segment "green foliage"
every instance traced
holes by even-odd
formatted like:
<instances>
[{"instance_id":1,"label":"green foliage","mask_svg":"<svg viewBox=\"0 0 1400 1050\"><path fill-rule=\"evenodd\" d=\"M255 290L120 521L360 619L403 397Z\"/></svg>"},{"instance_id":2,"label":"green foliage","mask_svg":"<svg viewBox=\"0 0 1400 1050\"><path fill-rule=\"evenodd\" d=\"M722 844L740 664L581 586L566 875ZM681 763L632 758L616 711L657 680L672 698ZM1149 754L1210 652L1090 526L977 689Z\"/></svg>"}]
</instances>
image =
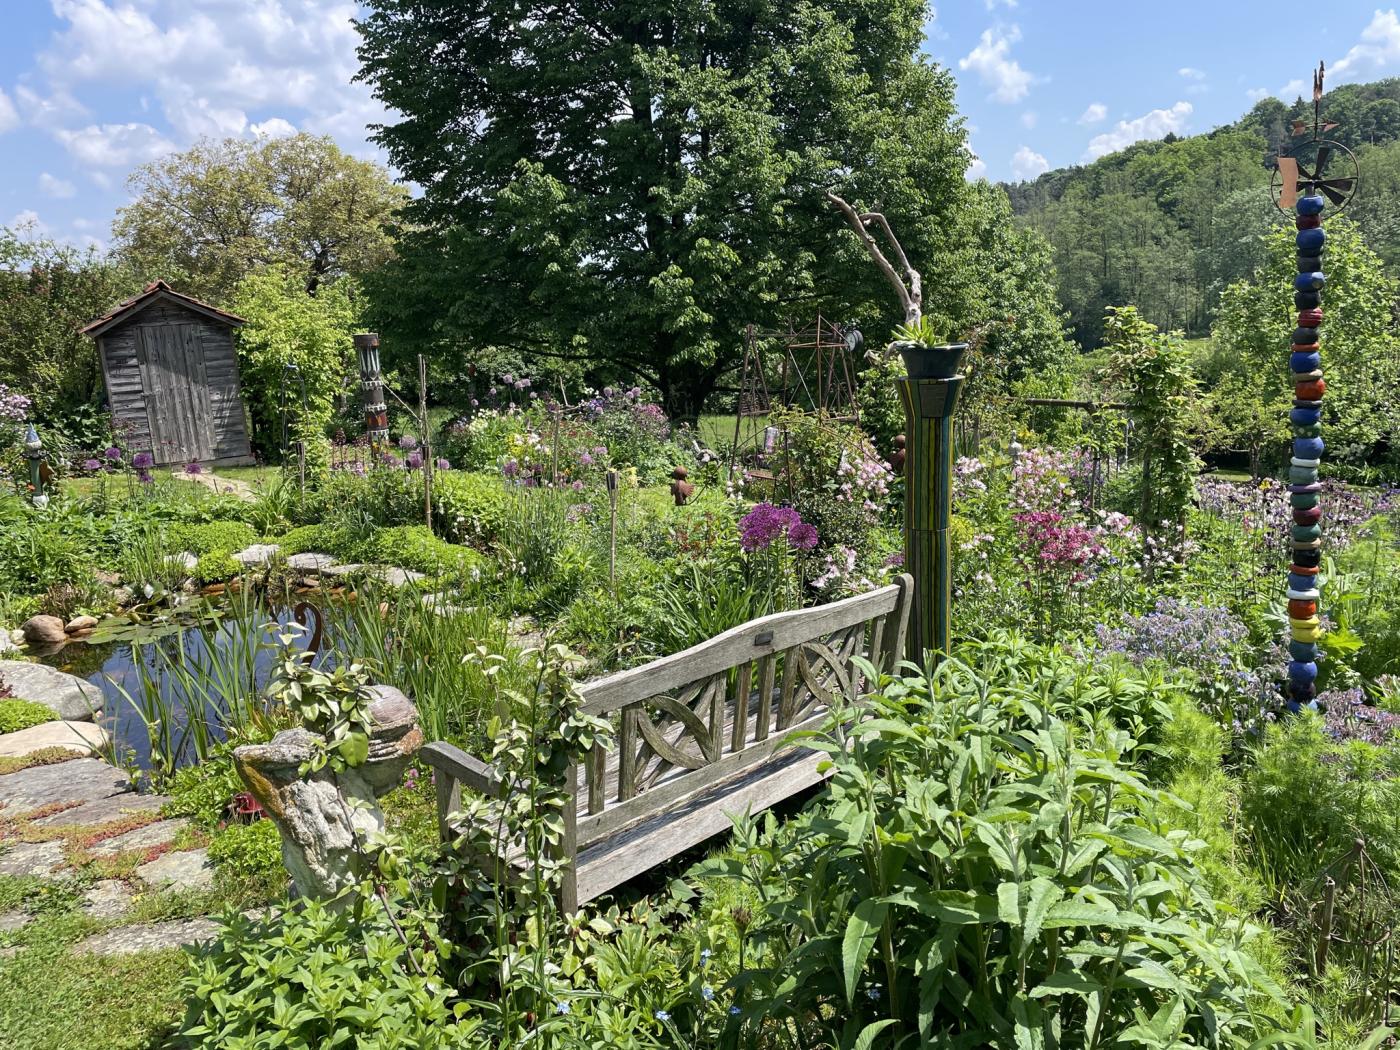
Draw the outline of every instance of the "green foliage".
<instances>
[{"instance_id":1,"label":"green foliage","mask_svg":"<svg viewBox=\"0 0 1400 1050\"><path fill-rule=\"evenodd\" d=\"M209 760L178 768L162 787L171 800L161 809L165 816L187 816L206 828L214 828L226 818L229 805L234 795L245 789L228 750L212 755Z\"/></svg>"},{"instance_id":2,"label":"green foliage","mask_svg":"<svg viewBox=\"0 0 1400 1050\"><path fill-rule=\"evenodd\" d=\"M16 698L2 698L0 702L0 734L15 732L54 720L59 716L50 707L37 702Z\"/></svg>"},{"instance_id":3,"label":"green foliage","mask_svg":"<svg viewBox=\"0 0 1400 1050\"><path fill-rule=\"evenodd\" d=\"M437 935L433 911L410 904L395 885L380 902L370 887L346 902L307 900L259 921L232 914L198 959L194 960L182 985L187 1003L182 1035L193 1046L210 1048L257 1044L269 1040L289 1050L316 1050L339 1042L395 1050L432 1050L458 1045L450 1007L452 989L441 967L448 948Z\"/></svg>"},{"instance_id":4,"label":"green foliage","mask_svg":"<svg viewBox=\"0 0 1400 1050\"><path fill-rule=\"evenodd\" d=\"M468 573L483 560L476 551L439 539L424 525L403 525L375 530L371 538L353 551L356 560L369 563L389 565L431 574L455 572Z\"/></svg>"},{"instance_id":5,"label":"green foliage","mask_svg":"<svg viewBox=\"0 0 1400 1050\"><path fill-rule=\"evenodd\" d=\"M248 322L239 330L238 342L243 388L264 443L280 440L282 410L285 402L290 431L289 440L306 442L308 470L313 479L322 476L329 466L329 443L326 431L333 416L334 403L352 369L353 353L352 335L360 326L353 282L348 278L321 286L314 297L306 294L305 277L283 266L273 265L250 273L239 283L230 307Z\"/></svg>"},{"instance_id":6,"label":"green foliage","mask_svg":"<svg viewBox=\"0 0 1400 1050\"><path fill-rule=\"evenodd\" d=\"M113 226L116 253L145 278L166 277L180 290L223 305L238 296L237 287L244 278L269 264L284 266L308 296L342 276L362 274L379 267L392 253L388 229L393 213L409 196L379 165L343 154L330 137L302 133L251 140L232 138L217 142L202 140L185 152L172 154L138 168L131 177L132 202L119 209Z\"/></svg>"},{"instance_id":7,"label":"green foliage","mask_svg":"<svg viewBox=\"0 0 1400 1050\"><path fill-rule=\"evenodd\" d=\"M363 765L368 758L371 727L369 708L374 698L368 687L370 680L369 670L364 664L353 662L338 663L332 670L314 666L315 652L293 647L301 632L290 627L278 634L278 662L266 691L268 700L283 707L318 738L311 756L300 769L303 776L329 766L334 772Z\"/></svg>"},{"instance_id":8,"label":"green foliage","mask_svg":"<svg viewBox=\"0 0 1400 1050\"><path fill-rule=\"evenodd\" d=\"M1060 340L1038 239L1011 228L1004 193L963 179L970 157L953 102L953 77L920 53L927 5L909 0L879 7L843 1L797 5L765 1L742 11L683 4L648 14L644 31L630 10L595 1L569 8L555 34L534 33L534 17L495 0L458 3L376 0L361 23L363 76L400 118L377 134L397 169L426 190L408 206L400 257L369 283L376 326L398 353L432 349L443 364L460 372L482 343L537 360L582 360L598 381L645 379L657 389L672 419L694 420L722 378L741 362L744 324L775 328L798 299L807 311L861 320L870 332L887 330L896 319L882 278L821 195L832 183L859 208L879 202L917 267L938 259L939 282L958 325L1019 313L1025 317L1025 342L1009 330L1004 354L1053 350ZM492 34L462 34L462 22L492 24ZM481 132L464 144L456 132L463 122ZM617 99L625 99L628 116L618 123Z\"/></svg>"},{"instance_id":9,"label":"green foliage","mask_svg":"<svg viewBox=\"0 0 1400 1050\"><path fill-rule=\"evenodd\" d=\"M199 557L193 571L193 576L198 582L206 584L225 582L244 573L244 567L228 550L214 550Z\"/></svg>"},{"instance_id":10,"label":"green foliage","mask_svg":"<svg viewBox=\"0 0 1400 1050\"><path fill-rule=\"evenodd\" d=\"M948 343L950 329L946 318L932 313L925 313L915 322L906 322L895 327L892 333L892 341L917 343L924 347L937 347Z\"/></svg>"},{"instance_id":11,"label":"green foliage","mask_svg":"<svg viewBox=\"0 0 1400 1050\"><path fill-rule=\"evenodd\" d=\"M168 542L173 549L188 551L199 557L218 552L229 553L239 551L257 542L258 534L252 526L239 521L214 521L205 523L180 525L171 529L168 536Z\"/></svg>"},{"instance_id":12,"label":"green foliage","mask_svg":"<svg viewBox=\"0 0 1400 1050\"><path fill-rule=\"evenodd\" d=\"M1329 467L1344 464L1349 474L1369 481L1382 463L1394 470L1393 407L1400 398L1400 371L1393 349L1396 333L1390 305L1398 292L1395 279L1387 275L1378 256L1366 244L1358 227L1346 218L1327 219L1325 322L1322 335L1328 392L1323 421ZM1215 395L1214 400L1242 398L1283 420L1293 393L1285 356L1295 322L1291 299L1296 256L1293 231L1281 229L1267 240L1267 255L1253 275L1229 286L1222 295L1215 338L1222 363L1225 395ZM1258 441L1275 436L1277 430L1266 430Z\"/></svg>"},{"instance_id":13,"label":"green foliage","mask_svg":"<svg viewBox=\"0 0 1400 1050\"><path fill-rule=\"evenodd\" d=\"M928 677L886 681L871 702L871 718L843 733L834 728L814 742L834 763L830 804L798 820L771 845L757 844L720 867L738 879L764 879L762 908L748 934L762 961L736 978L740 1032L784 1020L807 1028L817 1043L893 1046L893 1032L917 1033L926 1042L1006 1047L1056 1043L1073 1032L1088 1046L1201 1042L1245 1048L1275 1027L1266 1010L1280 1007L1280 994L1248 952L1255 931L1212 900L1195 870L1189 837L1161 820L1162 798L1131 765L1141 743L1110 715L1120 701L1080 685L1049 697L1021 678L1073 676L1073 661L1003 645L983 673L949 660Z\"/></svg>"},{"instance_id":14,"label":"green foliage","mask_svg":"<svg viewBox=\"0 0 1400 1050\"><path fill-rule=\"evenodd\" d=\"M483 474L459 471L438 473L434 480L434 516L439 530L457 543L489 543L496 538L507 516L508 500L507 493L499 478Z\"/></svg>"},{"instance_id":15,"label":"green foliage","mask_svg":"<svg viewBox=\"0 0 1400 1050\"><path fill-rule=\"evenodd\" d=\"M249 824L232 823L223 828L211 841L208 847L209 855L217 866L217 873L227 880L239 885L252 885L272 888L285 886L288 876L282 860L280 836L275 824L270 819L258 819Z\"/></svg>"},{"instance_id":16,"label":"green foliage","mask_svg":"<svg viewBox=\"0 0 1400 1050\"><path fill-rule=\"evenodd\" d=\"M60 586L82 587L90 583L96 566L92 549L69 525L58 510L37 512L19 524L11 523L0 527L0 590L28 594L40 594Z\"/></svg>"},{"instance_id":17,"label":"green foliage","mask_svg":"<svg viewBox=\"0 0 1400 1050\"><path fill-rule=\"evenodd\" d=\"M33 399L36 412L48 418L99 401L103 380L94 341L79 333L79 329L140 288L139 281L126 269L107 261L94 249L83 250L38 235L36 228L0 228L0 327L0 382Z\"/></svg>"},{"instance_id":18,"label":"green foliage","mask_svg":"<svg viewBox=\"0 0 1400 1050\"><path fill-rule=\"evenodd\" d=\"M1149 532L1184 526L1187 507L1192 503L1197 462L1189 440L1195 385L1180 338L1174 334L1164 334L1140 318L1134 307L1111 308L1106 324L1106 338L1111 351L1110 374L1131 393L1129 415L1133 421L1144 465L1137 519L1140 527Z\"/></svg>"}]
</instances>

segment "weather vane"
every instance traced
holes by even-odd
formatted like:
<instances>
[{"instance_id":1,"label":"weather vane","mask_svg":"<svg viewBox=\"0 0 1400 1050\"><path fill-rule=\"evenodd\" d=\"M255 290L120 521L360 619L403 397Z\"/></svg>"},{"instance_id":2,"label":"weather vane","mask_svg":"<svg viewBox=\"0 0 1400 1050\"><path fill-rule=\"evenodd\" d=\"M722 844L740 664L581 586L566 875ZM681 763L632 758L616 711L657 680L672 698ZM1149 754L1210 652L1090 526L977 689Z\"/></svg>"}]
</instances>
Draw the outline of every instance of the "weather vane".
<instances>
[{"instance_id":1,"label":"weather vane","mask_svg":"<svg viewBox=\"0 0 1400 1050\"><path fill-rule=\"evenodd\" d=\"M1344 208L1351 200L1360 184L1360 169L1354 154L1345 146L1324 136L1339 125L1334 122L1324 121L1321 112L1325 68L1321 61L1313 75L1313 118L1311 122L1301 119L1292 122L1292 135L1296 138L1308 135L1307 140L1279 154L1271 184L1272 197L1280 210L1292 210L1301 194L1322 194L1338 209Z\"/></svg>"}]
</instances>

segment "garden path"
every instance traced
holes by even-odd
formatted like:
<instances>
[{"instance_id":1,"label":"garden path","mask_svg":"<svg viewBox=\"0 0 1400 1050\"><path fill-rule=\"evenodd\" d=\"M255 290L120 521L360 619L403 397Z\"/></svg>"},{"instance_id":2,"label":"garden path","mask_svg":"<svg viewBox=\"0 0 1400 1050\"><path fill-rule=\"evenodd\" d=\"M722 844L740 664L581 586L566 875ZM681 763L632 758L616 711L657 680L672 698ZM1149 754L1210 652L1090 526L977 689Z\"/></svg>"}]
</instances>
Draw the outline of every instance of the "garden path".
<instances>
[{"instance_id":1,"label":"garden path","mask_svg":"<svg viewBox=\"0 0 1400 1050\"><path fill-rule=\"evenodd\" d=\"M231 495L246 502L257 502L258 496L254 489L245 481L224 477L205 471L193 474L181 470L172 472L172 477L176 480L190 482L202 485L217 493Z\"/></svg>"},{"instance_id":2,"label":"garden path","mask_svg":"<svg viewBox=\"0 0 1400 1050\"><path fill-rule=\"evenodd\" d=\"M213 867L185 818L161 818L166 796L136 794L127 775L98 758L84 757L64 748L45 747L29 751L17 761L34 763L0 775L0 875L86 883L81 911L90 918L110 925L79 943L77 952L120 954L191 943L213 936L214 921L199 917L152 923L125 923L137 893L164 890L206 890L213 887ZM31 917L18 910L0 916L0 935L22 929ZM0 747L19 734L0 735Z\"/></svg>"}]
</instances>

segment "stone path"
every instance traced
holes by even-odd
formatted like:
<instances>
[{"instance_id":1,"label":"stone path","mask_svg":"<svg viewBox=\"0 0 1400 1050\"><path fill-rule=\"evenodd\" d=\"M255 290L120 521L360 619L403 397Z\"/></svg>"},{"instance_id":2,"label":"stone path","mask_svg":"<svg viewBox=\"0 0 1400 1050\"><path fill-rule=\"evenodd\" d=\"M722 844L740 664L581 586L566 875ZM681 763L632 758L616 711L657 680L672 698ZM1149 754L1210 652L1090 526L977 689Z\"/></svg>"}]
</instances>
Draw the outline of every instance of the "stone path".
<instances>
[{"instance_id":1,"label":"stone path","mask_svg":"<svg viewBox=\"0 0 1400 1050\"><path fill-rule=\"evenodd\" d=\"M90 722L56 720L44 723L19 731L0 735L0 757L23 757L38 751L56 747L73 751L79 754L88 754L100 751L108 743L108 735L102 727Z\"/></svg>"},{"instance_id":2,"label":"stone path","mask_svg":"<svg viewBox=\"0 0 1400 1050\"><path fill-rule=\"evenodd\" d=\"M201 485L221 494L228 494L246 502L257 502L258 495L251 485L243 481L219 476L204 470L194 475L181 470L172 472L172 477L176 480L190 482Z\"/></svg>"},{"instance_id":3,"label":"stone path","mask_svg":"<svg viewBox=\"0 0 1400 1050\"><path fill-rule=\"evenodd\" d=\"M164 851L134 869L134 877L149 889L206 890L213 886L214 868L206 849L174 850L175 841L190 823L184 818L157 819L92 843L89 833L99 834L114 822L152 815L170 800L162 796L136 794L125 775L98 759L78 757L56 763L36 766L0 776L0 875L58 880L73 874L67 842L76 834L84 845L78 852L99 860ZM90 936L75 947L77 953L121 954L175 947L207 939L218 929L213 919L198 918L121 926ZM117 879L103 879L86 888L80 911L93 919L118 921L128 914L135 893L127 883ZM0 913L0 938L18 933L32 918L23 912ZM19 841L25 829L64 836L41 841ZM0 956L14 955L15 947L0 948Z\"/></svg>"}]
</instances>

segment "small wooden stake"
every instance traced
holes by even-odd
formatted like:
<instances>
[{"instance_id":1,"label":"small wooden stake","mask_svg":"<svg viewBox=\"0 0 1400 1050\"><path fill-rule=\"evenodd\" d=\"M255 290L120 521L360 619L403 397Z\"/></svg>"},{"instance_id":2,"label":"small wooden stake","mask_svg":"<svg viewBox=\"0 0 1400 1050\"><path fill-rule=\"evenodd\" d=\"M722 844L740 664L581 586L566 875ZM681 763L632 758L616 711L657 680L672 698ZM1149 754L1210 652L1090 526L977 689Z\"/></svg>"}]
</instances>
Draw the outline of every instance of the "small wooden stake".
<instances>
[{"instance_id":1,"label":"small wooden stake","mask_svg":"<svg viewBox=\"0 0 1400 1050\"><path fill-rule=\"evenodd\" d=\"M609 574L610 586L615 592L615 577L617 542L618 492L618 475L616 470L609 469L606 475L606 485L609 497L610 513L610 531Z\"/></svg>"}]
</instances>

